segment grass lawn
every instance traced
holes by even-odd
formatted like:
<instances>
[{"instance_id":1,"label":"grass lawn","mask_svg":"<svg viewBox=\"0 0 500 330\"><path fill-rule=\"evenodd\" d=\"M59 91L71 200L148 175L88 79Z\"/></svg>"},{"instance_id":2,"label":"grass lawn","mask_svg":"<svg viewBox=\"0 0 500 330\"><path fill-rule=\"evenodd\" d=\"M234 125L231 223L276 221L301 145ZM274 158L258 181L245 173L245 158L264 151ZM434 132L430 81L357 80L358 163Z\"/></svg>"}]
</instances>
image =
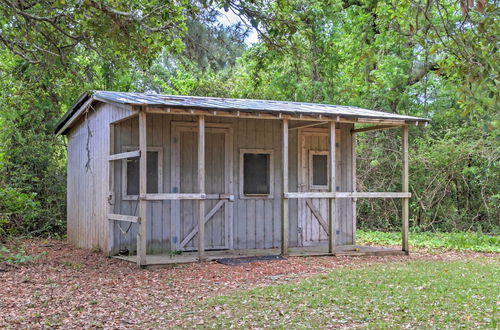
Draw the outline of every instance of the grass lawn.
<instances>
[{"instance_id":1,"label":"grass lawn","mask_svg":"<svg viewBox=\"0 0 500 330\"><path fill-rule=\"evenodd\" d=\"M481 257L476 259L465 259L461 261L414 261L351 267L336 270L326 275L317 276L295 284L285 284L256 289L213 298L198 305L198 320L203 319L203 327L234 328L260 327L269 328L314 328L337 327L396 328L498 328L500 296L500 259ZM194 321L193 326L201 324Z\"/></svg>"},{"instance_id":2,"label":"grass lawn","mask_svg":"<svg viewBox=\"0 0 500 330\"><path fill-rule=\"evenodd\" d=\"M500 252L500 236L496 235L489 235L473 232L410 232L409 238L410 248L414 247L421 248L439 248L459 250L466 250L482 252ZM357 230L358 244L401 245L401 233Z\"/></svg>"}]
</instances>

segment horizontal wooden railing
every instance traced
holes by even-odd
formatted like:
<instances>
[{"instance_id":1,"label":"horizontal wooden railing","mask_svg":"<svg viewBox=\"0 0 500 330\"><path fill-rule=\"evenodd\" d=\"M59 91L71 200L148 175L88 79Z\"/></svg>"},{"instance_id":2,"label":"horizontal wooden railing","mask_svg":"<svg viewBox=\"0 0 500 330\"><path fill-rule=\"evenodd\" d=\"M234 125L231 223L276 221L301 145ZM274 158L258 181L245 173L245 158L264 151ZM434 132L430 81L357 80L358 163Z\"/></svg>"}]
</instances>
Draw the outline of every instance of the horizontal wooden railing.
<instances>
[{"instance_id":1,"label":"horizontal wooden railing","mask_svg":"<svg viewBox=\"0 0 500 330\"><path fill-rule=\"evenodd\" d=\"M140 151L138 150L134 150L136 151L132 151L115 154L109 155L108 158L109 161L121 160L122 159L135 158L140 157Z\"/></svg>"},{"instance_id":2,"label":"horizontal wooden railing","mask_svg":"<svg viewBox=\"0 0 500 330\"><path fill-rule=\"evenodd\" d=\"M293 199L316 198L411 198L411 193L403 192L289 192L284 194L285 198Z\"/></svg>"},{"instance_id":3,"label":"horizontal wooden railing","mask_svg":"<svg viewBox=\"0 0 500 330\"><path fill-rule=\"evenodd\" d=\"M190 193L159 193L155 194L148 194L144 195L142 199L151 201L172 200L225 200L234 201L235 197L231 194L212 194Z\"/></svg>"},{"instance_id":4,"label":"horizontal wooden railing","mask_svg":"<svg viewBox=\"0 0 500 330\"><path fill-rule=\"evenodd\" d=\"M108 214L108 219L111 220L122 221L136 223L140 223L140 217L136 216L125 215L117 214Z\"/></svg>"}]
</instances>

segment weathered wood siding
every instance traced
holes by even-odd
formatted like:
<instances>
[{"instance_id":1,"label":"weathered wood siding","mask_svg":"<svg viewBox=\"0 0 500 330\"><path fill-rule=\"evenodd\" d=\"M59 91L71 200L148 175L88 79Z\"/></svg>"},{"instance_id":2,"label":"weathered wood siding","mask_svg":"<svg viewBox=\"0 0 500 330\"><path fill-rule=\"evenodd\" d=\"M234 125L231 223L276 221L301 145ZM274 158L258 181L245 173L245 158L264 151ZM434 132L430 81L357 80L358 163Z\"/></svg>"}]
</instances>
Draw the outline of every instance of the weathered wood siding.
<instances>
[{"instance_id":1,"label":"weathered wood siding","mask_svg":"<svg viewBox=\"0 0 500 330\"><path fill-rule=\"evenodd\" d=\"M236 197L236 201L228 203L228 207L232 207L232 246L236 249L269 248L280 246L281 188L281 122L277 120L243 119L233 118L206 117L207 124L217 122L231 124L233 129L233 185L232 190ZM240 171L240 149L273 149L274 191L272 198L239 198ZM174 192L171 182L172 132L172 121L181 122L196 122L196 117L192 116L149 114L147 120L147 131L148 147L161 147L163 152L163 172L162 193ZM171 213L172 201L149 201L148 206L148 253L164 252L170 250L172 237L171 226ZM352 191L352 179L350 173L350 166L352 162L350 124L341 124L340 158L341 166L337 184L342 191ZM124 152L126 147L138 145L138 119L134 118L117 124L114 136L115 153ZM137 200L122 200L122 169L121 160L114 163L115 201L113 208L114 213L129 215L138 215ZM353 244L352 208L350 200L338 200L338 244ZM133 223L125 235L130 224L115 222L113 233L112 253L116 253L121 247L134 251L136 244L137 226ZM297 130L291 130L289 138L289 191L297 191L298 135ZM290 246L298 246L298 203L296 199L291 199L289 204L290 224ZM193 165L192 172L196 173L196 162L192 159L183 163ZM213 228L207 223L207 230ZM183 169L188 174L191 169ZM189 146L195 151L196 147ZM207 182L213 179L207 178Z\"/></svg>"},{"instance_id":2,"label":"weathered wood siding","mask_svg":"<svg viewBox=\"0 0 500 330\"><path fill-rule=\"evenodd\" d=\"M109 148L109 123L131 115L131 111L100 103L91 108L87 114L75 124L68 134L67 188L67 225L68 241L78 247L87 248L98 248L107 253L108 249L108 233L109 229L107 217L108 211L108 191L109 167L108 162Z\"/></svg>"}]
</instances>

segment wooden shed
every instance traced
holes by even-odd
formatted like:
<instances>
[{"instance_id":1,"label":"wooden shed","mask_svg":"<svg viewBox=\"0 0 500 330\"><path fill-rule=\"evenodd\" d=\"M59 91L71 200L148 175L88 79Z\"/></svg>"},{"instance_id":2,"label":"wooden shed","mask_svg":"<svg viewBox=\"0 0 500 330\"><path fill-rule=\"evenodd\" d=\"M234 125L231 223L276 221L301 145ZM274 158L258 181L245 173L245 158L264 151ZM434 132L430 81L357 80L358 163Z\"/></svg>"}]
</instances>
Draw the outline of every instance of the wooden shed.
<instances>
[{"instance_id":1,"label":"wooden shed","mask_svg":"<svg viewBox=\"0 0 500 330\"><path fill-rule=\"evenodd\" d=\"M408 254L408 203L410 196L408 188L408 126L427 126L427 119L363 109L355 107L293 102L94 91L83 95L58 123L56 133L66 135L68 140L67 225L69 242L83 248L98 248L108 255L128 254L122 258L136 262L139 266L210 259L227 256L280 254L284 255L345 254ZM356 133L393 128L401 129L402 147L402 192L357 192L356 187ZM356 246L356 202L358 198L396 198L402 200L402 248L391 250Z\"/></svg>"}]
</instances>

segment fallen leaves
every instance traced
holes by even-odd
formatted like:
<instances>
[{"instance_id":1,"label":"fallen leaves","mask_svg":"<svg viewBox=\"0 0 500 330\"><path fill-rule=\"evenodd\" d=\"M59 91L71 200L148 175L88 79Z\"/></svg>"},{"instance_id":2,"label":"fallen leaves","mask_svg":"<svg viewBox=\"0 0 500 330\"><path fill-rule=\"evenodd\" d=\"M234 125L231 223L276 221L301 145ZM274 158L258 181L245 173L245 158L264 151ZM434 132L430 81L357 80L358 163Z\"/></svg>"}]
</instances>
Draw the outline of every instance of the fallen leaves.
<instances>
[{"instance_id":1,"label":"fallen leaves","mask_svg":"<svg viewBox=\"0 0 500 330\"><path fill-rule=\"evenodd\" d=\"M48 327L81 328L95 327L114 328L181 326L186 319L197 319L197 314L192 310L195 304L208 298L256 287L301 280L315 274L324 274L335 268L362 265L369 263L402 262L420 258L436 260L463 258L464 254L452 251L439 254L420 253L407 257L402 256L380 257L296 257L281 261L252 263L241 266L226 266L213 262L187 264L152 270L139 270L132 264L73 247L61 241L30 240L25 242L29 254L47 254L24 264L14 265L4 263L0 265L0 328L19 328L23 327L42 328ZM202 325L205 320L201 319L195 323Z\"/></svg>"}]
</instances>

